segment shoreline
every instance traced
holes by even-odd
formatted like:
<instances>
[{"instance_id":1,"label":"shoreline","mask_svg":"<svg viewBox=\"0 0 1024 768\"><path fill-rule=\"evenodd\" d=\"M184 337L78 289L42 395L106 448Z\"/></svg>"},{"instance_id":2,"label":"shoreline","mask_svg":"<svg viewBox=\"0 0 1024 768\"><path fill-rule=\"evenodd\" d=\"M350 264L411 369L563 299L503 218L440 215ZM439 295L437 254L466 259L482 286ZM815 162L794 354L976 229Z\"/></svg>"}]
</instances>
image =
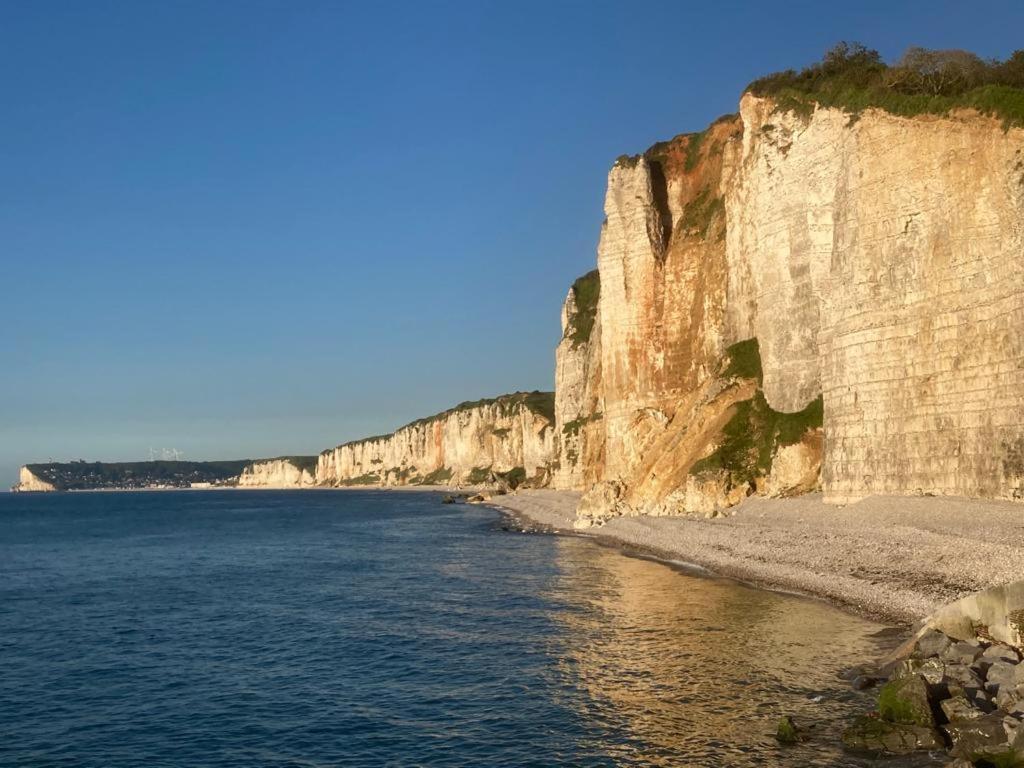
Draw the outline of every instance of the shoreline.
<instances>
[{"instance_id":1,"label":"shoreline","mask_svg":"<svg viewBox=\"0 0 1024 768\"><path fill-rule=\"evenodd\" d=\"M600 528L577 530L571 526L580 494L572 491L529 490L491 499L487 504L540 531L583 536L625 551L746 583L755 587L822 599L839 608L882 623L905 627L915 624L939 608L963 596L991 586L1019 579L1024 570L1024 512L1018 503L942 497L873 497L845 507L826 506L818 493L789 499L750 498L733 509L729 517L710 519L687 517L615 517Z\"/></svg>"},{"instance_id":2,"label":"shoreline","mask_svg":"<svg viewBox=\"0 0 1024 768\"><path fill-rule=\"evenodd\" d=\"M274 486L267 485L263 486L223 486L201 487L154 487L132 488L96 488L62 489L47 491L16 491L9 489L4 492L14 495L45 496L63 493L128 493L151 492L195 492L218 491L358 491L463 493L478 492L483 487L467 487L454 489L444 485L417 485L387 486L365 485L339 486Z\"/></svg>"}]
</instances>

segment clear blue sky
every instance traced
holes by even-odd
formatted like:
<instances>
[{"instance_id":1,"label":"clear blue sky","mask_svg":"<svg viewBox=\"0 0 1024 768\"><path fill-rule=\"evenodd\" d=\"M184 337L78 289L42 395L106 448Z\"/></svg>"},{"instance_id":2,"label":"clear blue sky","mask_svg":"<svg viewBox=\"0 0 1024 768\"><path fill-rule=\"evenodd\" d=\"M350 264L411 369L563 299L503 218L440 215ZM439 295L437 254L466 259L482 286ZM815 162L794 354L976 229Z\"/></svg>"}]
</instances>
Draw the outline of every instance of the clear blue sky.
<instances>
[{"instance_id":1,"label":"clear blue sky","mask_svg":"<svg viewBox=\"0 0 1024 768\"><path fill-rule=\"evenodd\" d=\"M965 48L999 58L1024 45L1024 6L1018 2L685 3L681 2L228 2L4 2L0 3L0 59L4 107L0 130L0 255L4 292L0 304L0 484L9 485L20 462L42 460L146 458L149 446L179 448L189 458L234 458L318 451L347 439L382 431L463 400L519 389L551 388L560 303L571 280L593 266L606 171L614 159L733 111L742 86L761 73L808 64L839 39L859 40L894 58L909 44Z\"/></svg>"}]
</instances>

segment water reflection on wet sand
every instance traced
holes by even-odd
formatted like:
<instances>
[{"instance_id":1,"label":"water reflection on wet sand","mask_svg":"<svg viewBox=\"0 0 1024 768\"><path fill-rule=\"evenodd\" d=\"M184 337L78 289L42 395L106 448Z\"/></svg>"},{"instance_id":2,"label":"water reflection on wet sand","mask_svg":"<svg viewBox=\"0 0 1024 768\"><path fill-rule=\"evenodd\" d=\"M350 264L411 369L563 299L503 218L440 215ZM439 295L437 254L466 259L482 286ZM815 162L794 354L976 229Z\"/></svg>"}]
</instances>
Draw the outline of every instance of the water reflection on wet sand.
<instances>
[{"instance_id":1,"label":"water reflection on wet sand","mask_svg":"<svg viewBox=\"0 0 1024 768\"><path fill-rule=\"evenodd\" d=\"M837 749L839 733L852 714L872 707L872 695L854 692L836 674L843 667L872 659L894 644L876 636L883 627L810 599L751 588L729 580L694 575L662 563L634 557L576 538L559 538L556 549L560 575L552 586L557 602L580 605L580 610L559 611L557 618L565 626L555 649L562 689L582 689L586 696L567 696L571 701L588 703L580 715L598 731L609 733L613 759L656 766L683 765L859 765L863 762ZM774 741L775 726L783 713L815 726L816 736L808 744L788 749Z\"/></svg>"}]
</instances>

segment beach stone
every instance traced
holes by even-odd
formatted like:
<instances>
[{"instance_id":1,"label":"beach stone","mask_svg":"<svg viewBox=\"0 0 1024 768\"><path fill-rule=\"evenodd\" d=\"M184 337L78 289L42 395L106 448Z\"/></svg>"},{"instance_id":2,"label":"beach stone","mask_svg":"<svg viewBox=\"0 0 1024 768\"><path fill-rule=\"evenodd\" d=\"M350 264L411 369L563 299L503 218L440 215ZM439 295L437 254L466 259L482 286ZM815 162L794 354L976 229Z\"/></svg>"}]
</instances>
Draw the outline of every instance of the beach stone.
<instances>
[{"instance_id":1,"label":"beach stone","mask_svg":"<svg viewBox=\"0 0 1024 768\"><path fill-rule=\"evenodd\" d=\"M1017 664L1020 660L1020 656L1016 650L1008 646L1001 644L995 644L984 649L981 655L982 659L990 662L1003 661L1013 664Z\"/></svg>"},{"instance_id":2,"label":"beach stone","mask_svg":"<svg viewBox=\"0 0 1024 768\"><path fill-rule=\"evenodd\" d=\"M854 690L865 690L874 687L878 681L876 678L866 675L858 675L851 680L851 685Z\"/></svg>"},{"instance_id":3,"label":"beach stone","mask_svg":"<svg viewBox=\"0 0 1024 768\"><path fill-rule=\"evenodd\" d=\"M1021 723L1018 719L1008 716L1003 716L1003 725L1007 738L1008 743L1014 744L1018 736L1021 732Z\"/></svg>"},{"instance_id":4,"label":"beach stone","mask_svg":"<svg viewBox=\"0 0 1024 768\"><path fill-rule=\"evenodd\" d=\"M992 713L996 708L995 704L984 690L976 689L968 689L968 698L972 703L976 707L984 713Z\"/></svg>"},{"instance_id":5,"label":"beach stone","mask_svg":"<svg viewBox=\"0 0 1024 768\"><path fill-rule=\"evenodd\" d=\"M998 709L1008 712L1021 700L1021 689L1018 687L1004 686L1000 686L993 699L995 704Z\"/></svg>"},{"instance_id":6,"label":"beach stone","mask_svg":"<svg viewBox=\"0 0 1024 768\"><path fill-rule=\"evenodd\" d=\"M974 755L973 761L969 764L978 768L1024 768L1024 755L1018 750L1009 748L978 752Z\"/></svg>"},{"instance_id":7,"label":"beach stone","mask_svg":"<svg viewBox=\"0 0 1024 768\"><path fill-rule=\"evenodd\" d=\"M982 653L983 649L977 641L959 641L951 645L943 652L942 657L946 662L950 663L961 664L969 666L973 664Z\"/></svg>"},{"instance_id":8,"label":"beach stone","mask_svg":"<svg viewBox=\"0 0 1024 768\"><path fill-rule=\"evenodd\" d=\"M947 720L951 722L978 719L986 714L963 695L958 695L940 702L940 707Z\"/></svg>"},{"instance_id":9,"label":"beach stone","mask_svg":"<svg viewBox=\"0 0 1024 768\"><path fill-rule=\"evenodd\" d=\"M804 732L796 723L791 716L782 716L778 724L776 734L776 739L781 743L790 745L799 743L806 740L806 736Z\"/></svg>"},{"instance_id":10,"label":"beach stone","mask_svg":"<svg viewBox=\"0 0 1024 768\"><path fill-rule=\"evenodd\" d=\"M928 684L923 676L916 674L906 677L892 680L884 685L880 691L878 705L880 718L888 722L923 726L934 729L935 721L929 698Z\"/></svg>"},{"instance_id":11,"label":"beach stone","mask_svg":"<svg viewBox=\"0 0 1024 768\"><path fill-rule=\"evenodd\" d=\"M845 747L851 751L872 753L878 755L899 755L921 750L941 749L944 745L941 735L934 728L918 725L887 722L871 716L860 716L842 733L842 740Z\"/></svg>"},{"instance_id":12,"label":"beach stone","mask_svg":"<svg viewBox=\"0 0 1024 768\"><path fill-rule=\"evenodd\" d=\"M929 684L938 685L945 678L945 664L938 658L931 657L926 659L912 658L902 660L893 667L890 678L892 681L915 675L921 675Z\"/></svg>"},{"instance_id":13,"label":"beach stone","mask_svg":"<svg viewBox=\"0 0 1024 768\"><path fill-rule=\"evenodd\" d=\"M946 664L944 672L946 682L958 684L965 688L971 688L984 689L984 679L978 671L971 667L963 664Z\"/></svg>"},{"instance_id":14,"label":"beach stone","mask_svg":"<svg viewBox=\"0 0 1024 768\"><path fill-rule=\"evenodd\" d=\"M1020 666L1004 661L995 661L989 667L986 673L985 684L986 689L993 695L1003 689L1014 689L1021 681L1019 677Z\"/></svg>"},{"instance_id":15,"label":"beach stone","mask_svg":"<svg viewBox=\"0 0 1024 768\"><path fill-rule=\"evenodd\" d=\"M962 758L958 758L946 764L945 768L974 768L974 763L968 760Z\"/></svg>"},{"instance_id":16,"label":"beach stone","mask_svg":"<svg viewBox=\"0 0 1024 768\"><path fill-rule=\"evenodd\" d=\"M1002 721L1004 716L997 714L991 714L975 719L950 722L943 728L950 741L952 755L975 760L976 755L1005 750L1008 746L1007 736Z\"/></svg>"},{"instance_id":17,"label":"beach stone","mask_svg":"<svg viewBox=\"0 0 1024 768\"><path fill-rule=\"evenodd\" d=\"M924 658L936 656L941 656L952 645L952 641L946 634L934 629L929 629L918 639L915 645L915 655Z\"/></svg>"}]
</instances>

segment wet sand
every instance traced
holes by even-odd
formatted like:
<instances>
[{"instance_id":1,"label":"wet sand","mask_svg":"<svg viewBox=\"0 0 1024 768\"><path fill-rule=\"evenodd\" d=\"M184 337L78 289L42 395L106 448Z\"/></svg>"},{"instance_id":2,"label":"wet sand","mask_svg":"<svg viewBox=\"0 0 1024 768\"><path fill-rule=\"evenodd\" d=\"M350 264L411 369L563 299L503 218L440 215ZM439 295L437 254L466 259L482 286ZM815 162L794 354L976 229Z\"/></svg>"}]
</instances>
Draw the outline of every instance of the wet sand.
<instances>
[{"instance_id":1,"label":"wet sand","mask_svg":"<svg viewBox=\"0 0 1024 768\"><path fill-rule=\"evenodd\" d=\"M823 598L837 605L875 619L899 623L914 623L944 604L975 591L1020 578L1024 572L1024 505L1008 502L929 497L873 497L841 508L824 504L819 493L792 499L751 498L738 506L730 517L711 519L680 517L619 517L601 527L573 532L572 524L579 493L536 489L496 498L490 503L539 525L561 532L582 534L666 559L692 564L762 587L793 591Z\"/></svg>"}]
</instances>

